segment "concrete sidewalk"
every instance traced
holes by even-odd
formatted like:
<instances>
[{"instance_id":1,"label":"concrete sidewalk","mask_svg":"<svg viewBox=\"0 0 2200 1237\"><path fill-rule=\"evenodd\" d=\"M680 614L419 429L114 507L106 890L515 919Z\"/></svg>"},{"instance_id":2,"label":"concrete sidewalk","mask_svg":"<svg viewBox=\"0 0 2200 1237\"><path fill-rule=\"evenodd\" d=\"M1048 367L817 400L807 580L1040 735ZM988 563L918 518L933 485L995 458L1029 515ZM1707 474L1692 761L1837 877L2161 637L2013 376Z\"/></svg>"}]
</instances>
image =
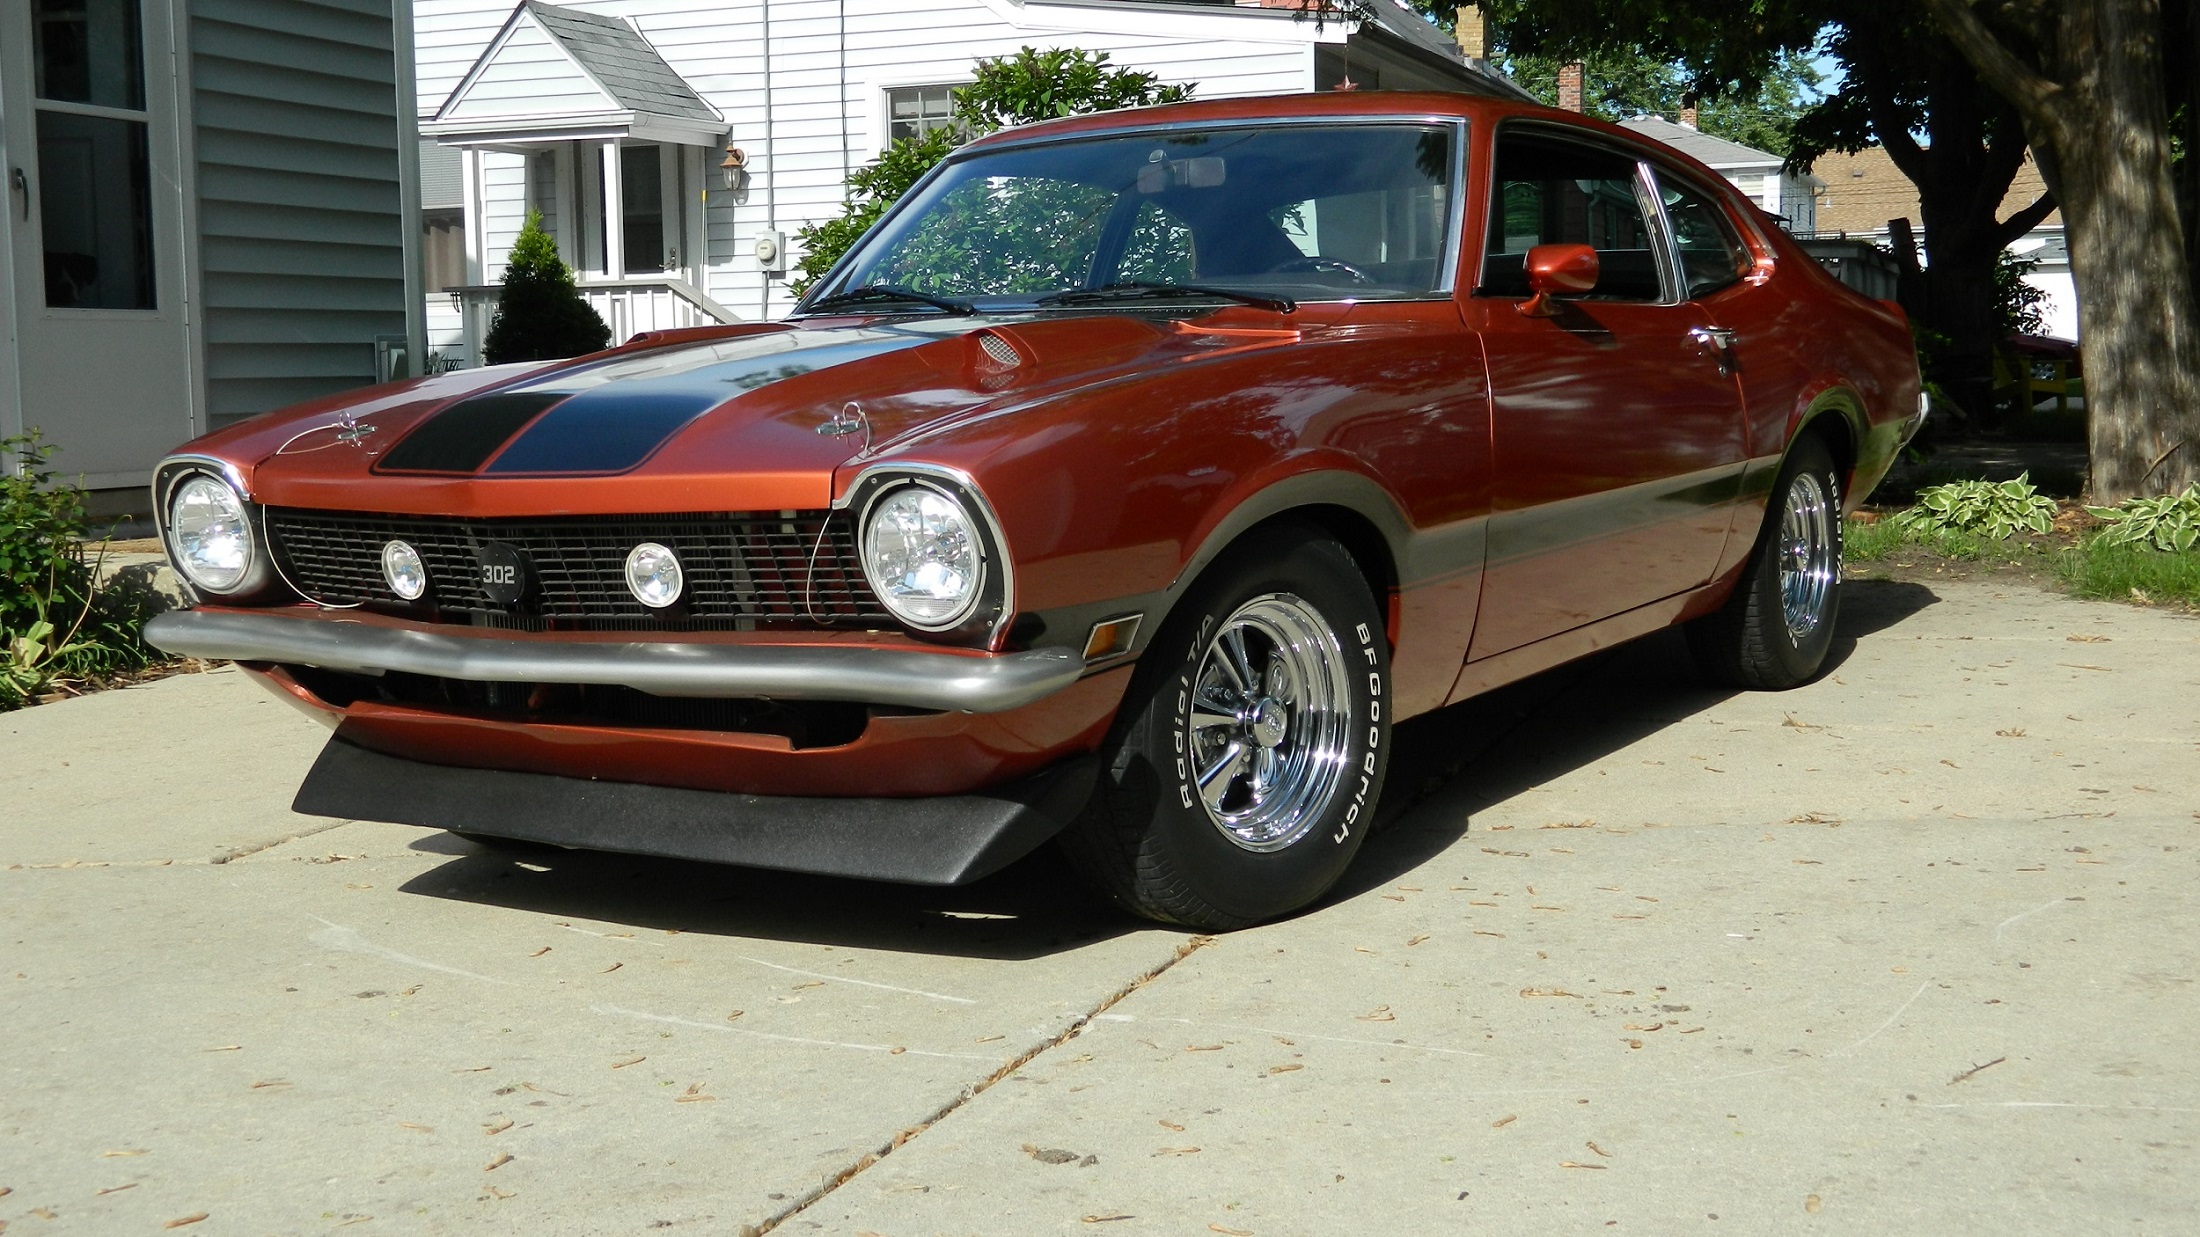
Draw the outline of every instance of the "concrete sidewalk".
<instances>
[{"instance_id":1,"label":"concrete sidewalk","mask_svg":"<svg viewBox=\"0 0 2200 1237\"><path fill-rule=\"evenodd\" d=\"M324 732L225 670L0 717L0 1217L14 1233L145 1233L205 1212L186 1232L832 1232L837 1233L1918 1232L2190 1231L2200 1194L2185 1167L2200 1129L2200 970L2200 621L1988 584L1852 584L1834 671L1796 693L1729 696L1700 688L1675 637L1656 637L1401 728L1385 827L1333 902L1291 921L1210 941L1130 922L1091 902L1048 854L967 890L919 890L574 853L490 854L434 831L294 818L285 807Z\"/></svg>"}]
</instances>

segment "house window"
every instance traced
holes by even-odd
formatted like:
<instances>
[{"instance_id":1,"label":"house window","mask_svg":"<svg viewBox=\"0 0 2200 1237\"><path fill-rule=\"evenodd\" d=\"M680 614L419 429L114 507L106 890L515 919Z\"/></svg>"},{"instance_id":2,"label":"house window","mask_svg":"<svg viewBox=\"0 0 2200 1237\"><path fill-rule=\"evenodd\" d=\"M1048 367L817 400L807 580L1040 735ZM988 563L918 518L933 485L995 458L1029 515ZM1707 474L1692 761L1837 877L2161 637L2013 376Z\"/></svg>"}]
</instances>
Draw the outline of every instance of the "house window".
<instances>
[{"instance_id":1,"label":"house window","mask_svg":"<svg viewBox=\"0 0 2200 1237\"><path fill-rule=\"evenodd\" d=\"M424 208L421 213L423 236L420 254L422 266L423 288L430 294L466 284L466 240L463 208Z\"/></svg>"},{"instance_id":2,"label":"house window","mask_svg":"<svg viewBox=\"0 0 2200 1237\"><path fill-rule=\"evenodd\" d=\"M887 92L889 142L916 137L953 125L953 84L890 88Z\"/></svg>"}]
</instances>

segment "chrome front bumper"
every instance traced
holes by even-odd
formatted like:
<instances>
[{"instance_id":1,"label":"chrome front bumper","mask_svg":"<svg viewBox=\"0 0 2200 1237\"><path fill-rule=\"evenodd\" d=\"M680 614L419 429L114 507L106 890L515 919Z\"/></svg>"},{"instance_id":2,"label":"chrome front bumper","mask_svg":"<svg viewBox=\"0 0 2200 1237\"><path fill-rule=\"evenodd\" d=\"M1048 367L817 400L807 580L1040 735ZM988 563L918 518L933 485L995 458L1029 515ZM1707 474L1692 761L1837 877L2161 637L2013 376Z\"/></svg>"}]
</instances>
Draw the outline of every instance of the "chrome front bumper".
<instances>
[{"instance_id":1,"label":"chrome front bumper","mask_svg":"<svg viewBox=\"0 0 2200 1237\"><path fill-rule=\"evenodd\" d=\"M1066 689L1082 675L1084 664L1071 649L1044 649L1004 655L885 648L644 642L563 642L449 634L347 621L222 612L181 611L157 615L144 628L147 642L178 656L298 665L373 675L396 672L470 681L624 686L658 696L838 701L977 713L1006 712Z\"/></svg>"}]
</instances>

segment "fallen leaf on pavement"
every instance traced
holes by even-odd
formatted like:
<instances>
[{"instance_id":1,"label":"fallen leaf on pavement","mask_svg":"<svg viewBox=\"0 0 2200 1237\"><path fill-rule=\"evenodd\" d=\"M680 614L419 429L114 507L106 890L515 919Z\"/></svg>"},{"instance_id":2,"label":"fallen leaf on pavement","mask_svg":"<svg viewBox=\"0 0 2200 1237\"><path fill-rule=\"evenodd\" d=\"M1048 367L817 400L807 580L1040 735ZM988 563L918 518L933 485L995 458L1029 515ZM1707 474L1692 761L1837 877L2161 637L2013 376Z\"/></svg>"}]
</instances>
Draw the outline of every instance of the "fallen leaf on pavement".
<instances>
[{"instance_id":1,"label":"fallen leaf on pavement","mask_svg":"<svg viewBox=\"0 0 2200 1237\"><path fill-rule=\"evenodd\" d=\"M209 1053L237 1051L241 1049L241 1045L231 1044L203 1049L202 1051Z\"/></svg>"},{"instance_id":2,"label":"fallen leaf on pavement","mask_svg":"<svg viewBox=\"0 0 2200 1237\"><path fill-rule=\"evenodd\" d=\"M1803 1206L1807 1213L1818 1214L1822 1208L1822 1200L1817 1194L1806 1195Z\"/></svg>"},{"instance_id":3,"label":"fallen leaf on pavement","mask_svg":"<svg viewBox=\"0 0 2200 1237\"><path fill-rule=\"evenodd\" d=\"M610 966L598 973L603 973L607 974L615 971L623 967L623 962L615 962Z\"/></svg>"},{"instance_id":4,"label":"fallen leaf on pavement","mask_svg":"<svg viewBox=\"0 0 2200 1237\"><path fill-rule=\"evenodd\" d=\"M1395 1016L1388 1005L1382 1005L1364 1015L1356 1016L1356 1020L1367 1022L1386 1022L1395 1021Z\"/></svg>"},{"instance_id":5,"label":"fallen leaf on pavement","mask_svg":"<svg viewBox=\"0 0 2200 1237\"><path fill-rule=\"evenodd\" d=\"M1005 1039L1005 1035L991 1035L976 1038L974 1043L983 1043L994 1042Z\"/></svg>"},{"instance_id":6,"label":"fallen leaf on pavement","mask_svg":"<svg viewBox=\"0 0 2200 1237\"><path fill-rule=\"evenodd\" d=\"M1585 1143L1585 1146L1594 1153L1605 1158L1611 1158L1611 1153L1605 1150L1592 1140Z\"/></svg>"},{"instance_id":7,"label":"fallen leaf on pavement","mask_svg":"<svg viewBox=\"0 0 2200 1237\"><path fill-rule=\"evenodd\" d=\"M2007 1060L2006 1055L1980 1065L1974 1066L1955 1075L1947 1085L1955 1085Z\"/></svg>"},{"instance_id":8,"label":"fallen leaf on pavement","mask_svg":"<svg viewBox=\"0 0 2200 1237\"><path fill-rule=\"evenodd\" d=\"M514 1156L509 1153L500 1153L483 1167L484 1172L492 1171L513 1160Z\"/></svg>"},{"instance_id":9,"label":"fallen leaf on pavement","mask_svg":"<svg viewBox=\"0 0 2200 1237\"><path fill-rule=\"evenodd\" d=\"M1530 857L1527 852L1517 852L1486 847L1480 849L1484 853L1504 857Z\"/></svg>"},{"instance_id":10,"label":"fallen leaf on pavement","mask_svg":"<svg viewBox=\"0 0 2200 1237\"><path fill-rule=\"evenodd\" d=\"M1021 1145L1021 1150L1028 1156L1044 1164L1056 1165L1073 1162L1079 1158L1077 1152L1055 1148L1040 1148L1032 1144L1027 1143Z\"/></svg>"},{"instance_id":11,"label":"fallen leaf on pavement","mask_svg":"<svg viewBox=\"0 0 2200 1237\"><path fill-rule=\"evenodd\" d=\"M1184 1050L1187 1052L1198 1052L1219 1051L1224 1048L1224 1044L1215 1044L1211 1045L1187 1045Z\"/></svg>"},{"instance_id":12,"label":"fallen leaf on pavement","mask_svg":"<svg viewBox=\"0 0 2200 1237\"><path fill-rule=\"evenodd\" d=\"M1291 1063L1272 1067L1267 1071L1270 1076L1303 1070L1304 1066L1300 1064Z\"/></svg>"},{"instance_id":13,"label":"fallen leaf on pavement","mask_svg":"<svg viewBox=\"0 0 2200 1237\"><path fill-rule=\"evenodd\" d=\"M1627 1043L1631 1050L1640 1050L1643 1046L1643 1041L1636 1038L1626 1038L1623 1042Z\"/></svg>"},{"instance_id":14,"label":"fallen leaf on pavement","mask_svg":"<svg viewBox=\"0 0 2200 1237\"><path fill-rule=\"evenodd\" d=\"M269 1079L257 1081L250 1085L252 1089L286 1088L294 1084L284 1079Z\"/></svg>"},{"instance_id":15,"label":"fallen leaf on pavement","mask_svg":"<svg viewBox=\"0 0 2200 1237\"><path fill-rule=\"evenodd\" d=\"M2101 643L2110 642L2110 637L2092 634L2072 634L2065 637L2068 642L2079 643Z\"/></svg>"},{"instance_id":16,"label":"fallen leaf on pavement","mask_svg":"<svg viewBox=\"0 0 2200 1237\"><path fill-rule=\"evenodd\" d=\"M1604 1170L1607 1166L1590 1163L1580 1163L1569 1160L1564 1160L1559 1163L1560 1168L1573 1169L1583 1169Z\"/></svg>"},{"instance_id":17,"label":"fallen leaf on pavement","mask_svg":"<svg viewBox=\"0 0 2200 1237\"><path fill-rule=\"evenodd\" d=\"M638 1055L614 1063L609 1067L613 1069L620 1069L637 1064L647 1060L646 1055Z\"/></svg>"},{"instance_id":18,"label":"fallen leaf on pavement","mask_svg":"<svg viewBox=\"0 0 2200 1237\"><path fill-rule=\"evenodd\" d=\"M745 1014L745 1010L735 1009L726 1016L726 1021L732 1021L737 1020Z\"/></svg>"},{"instance_id":19,"label":"fallen leaf on pavement","mask_svg":"<svg viewBox=\"0 0 2200 1237\"><path fill-rule=\"evenodd\" d=\"M1416 946L1426 941L1431 938L1426 934L1411 937L1405 944L1409 947Z\"/></svg>"},{"instance_id":20,"label":"fallen leaf on pavement","mask_svg":"<svg viewBox=\"0 0 2200 1237\"><path fill-rule=\"evenodd\" d=\"M675 1103L715 1102L717 1097L701 1093L702 1083L691 1084L683 1095L675 1097Z\"/></svg>"},{"instance_id":21,"label":"fallen leaf on pavement","mask_svg":"<svg viewBox=\"0 0 2200 1237\"><path fill-rule=\"evenodd\" d=\"M1402 896L1389 894L1378 895L1391 901L1402 903L1407 900Z\"/></svg>"},{"instance_id":22,"label":"fallen leaf on pavement","mask_svg":"<svg viewBox=\"0 0 2200 1237\"><path fill-rule=\"evenodd\" d=\"M1632 1031L1647 1032L1656 1032L1666 1025L1663 1021L1647 1025L1631 1023L1625 1024L1624 1029Z\"/></svg>"},{"instance_id":23,"label":"fallen leaf on pavement","mask_svg":"<svg viewBox=\"0 0 2200 1237\"><path fill-rule=\"evenodd\" d=\"M456 1073L486 1072L494 1068L490 1066L482 1066L480 1067L470 1067L455 1069L450 1072Z\"/></svg>"},{"instance_id":24,"label":"fallen leaf on pavement","mask_svg":"<svg viewBox=\"0 0 2200 1237\"><path fill-rule=\"evenodd\" d=\"M1201 1148L1196 1146L1188 1147L1163 1147L1154 1152L1153 1156L1181 1156L1199 1153Z\"/></svg>"},{"instance_id":25,"label":"fallen leaf on pavement","mask_svg":"<svg viewBox=\"0 0 2200 1237\"><path fill-rule=\"evenodd\" d=\"M519 1084L524 1090L540 1094L548 1094L563 1097L569 1097L567 1093L559 1092L539 1086L531 1082L524 1081Z\"/></svg>"},{"instance_id":26,"label":"fallen leaf on pavement","mask_svg":"<svg viewBox=\"0 0 2200 1237\"><path fill-rule=\"evenodd\" d=\"M1230 1228L1217 1223L1211 1223L1208 1227L1210 1231L1232 1237L1253 1237L1252 1231Z\"/></svg>"},{"instance_id":27,"label":"fallen leaf on pavement","mask_svg":"<svg viewBox=\"0 0 2200 1237\"><path fill-rule=\"evenodd\" d=\"M117 1158L137 1156L148 1154L148 1150L140 1148L109 1150L102 1153L103 1158Z\"/></svg>"},{"instance_id":28,"label":"fallen leaf on pavement","mask_svg":"<svg viewBox=\"0 0 2200 1237\"><path fill-rule=\"evenodd\" d=\"M1475 935L1502 939L1506 938L1504 933L1477 929L1473 931Z\"/></svg>"},{"instance_id":29,"label":"fallen leaf on pavement","mask_svg":"<svg viewBox=\"0 0 2200 1237\"><path fill-rule=\"evenodd\" d=\"M1518 1114L1509 1114L1492 1122L1492 1129L1502 1128L1518 1120Z\"/></svg>"},{"instance_id":30,"label":"fallen leaf on pavement","mask_svg":"<svg viewBox=\"0 0 2200 1237\"><path fill-rule=\"evenodd\" d=\"M421 1133L434 1133L434 1127L423 1124L411 1122L398 1122L399 1127Z\"/></svg>"},{"instance_id":31,"label":"fallen leaf on pavement","mask_svg":"<svg viewBox=\"0 0 2200 1237\"><path fill-rule=\"evenodd\" d=\"M1134 1219L1134 1215L1125 1213L1101 1215L1095 1214L1081 1217L1081 1223L1094 1224Z\"/></svg>"},{"instance_id":32,"label":"fallen leaf on pavement","mask_svg":"<svg viewBox=\"0 0 2200 1237\"><path fill-rule=\"evenodd\" d=\"M1355 952L1377 956L1376 951L1360 946L1354 946Z\"/></svg>"},{"instance_id":33,"label":"fallen leaf on pavement","mask_svg":"<svg viewBox=\"0 0 2200 1237\"><path fill-rule=\"evenodd\" d=\"M1530 987L1519 990L1519 996L1523 998L1566 998L1581 999L1579 995L1560 988L1538 988Z\"/></svg>"},{"instance_id":34,"label":"fallen leaf on pavement","mask_svg":"<svg viewBox=\"0 0 2200 1237\"><path fill-rule=\"evenodd\" d=\"M1176 1132L1180 1132L1184 1131L1186 1127L1184 1125L1163 1119L1157 1123L1163 1127Z\"/></svg>"},{"instance_id":35,"label":"fallen leaf on pavement","mask_svg":"<svg viewBox=\"0 0 2200 1237\"><path fill-rule=\"evenodd\" d=\"M485 1136L494 1136L512 1128L516 1122L510 1119L501 1119L494 1122L484 1124L483 1129Z\"/></svg>"},{"instance_id":36,"label":"fallen leaf on pavement","mask_svg":"<svg viewBox=\"0 0 2200 1237\"><path fill-rule=\"evenodd\" d=\"M494 1186L487 1186L485 1192L501 1201L516 1197L516 1192L507 1191Z\"/></svg>"},{"instance_id":37,"label":"fallen leaf on pavement","mask_svg":"<svg viewBox=\"0 0 2200 1237\"><path fill-rule=\"evenodd\" d=\"M532 958L538 958L552 951L552 947L546 946L535 951L529 955Z\"/></svg>"},{"instance_id":38,"label":"fallen leaf on pavement","mask_svg":"<svg viewBox=\"0 0 2200 1237\"><path fill-rule=\"evenodd\" d=\"M209 1214L203 1211L182 1217L170 1220L163 1224L164 1229L175 1229L202 1222L208 1218Z\"/></svg>"},{"instance_id":39,"label":"fallen leaf on pavement","mask_svg":"<svg viewBox=\"0 0 2200 1237\"><path fill-rule=\"evenodd\" d=\"M103 1196L135 1188L139 1183L134 1182L95 1191L97 1196Z\"/></svg>"}]
</instances>

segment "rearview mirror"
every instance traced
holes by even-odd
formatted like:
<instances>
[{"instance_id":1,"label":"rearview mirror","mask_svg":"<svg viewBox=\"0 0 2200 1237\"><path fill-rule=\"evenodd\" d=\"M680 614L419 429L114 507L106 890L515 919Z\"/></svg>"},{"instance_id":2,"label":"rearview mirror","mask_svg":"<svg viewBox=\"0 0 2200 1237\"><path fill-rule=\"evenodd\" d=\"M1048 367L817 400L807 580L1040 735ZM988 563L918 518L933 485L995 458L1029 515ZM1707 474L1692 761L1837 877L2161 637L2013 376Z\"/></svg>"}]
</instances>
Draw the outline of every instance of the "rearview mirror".
<instances>
[{"instance_id":1,"label":"rearview mirror","mask_svg":"<svg viewBox=\"0 0 2200 1237\"><path fill-rule=\"evenodd\" d=\"M1600 258L1592 247L1582 244L1545 244L1532 247L1525 256L1524 265L1528 285L1533 295L1520 305L1520 312L1530 317L1553 317L1559 311L1550 298L1556 295L1586 293L1594 288L1601 274Z\"/></svg>"}]
</instances>

